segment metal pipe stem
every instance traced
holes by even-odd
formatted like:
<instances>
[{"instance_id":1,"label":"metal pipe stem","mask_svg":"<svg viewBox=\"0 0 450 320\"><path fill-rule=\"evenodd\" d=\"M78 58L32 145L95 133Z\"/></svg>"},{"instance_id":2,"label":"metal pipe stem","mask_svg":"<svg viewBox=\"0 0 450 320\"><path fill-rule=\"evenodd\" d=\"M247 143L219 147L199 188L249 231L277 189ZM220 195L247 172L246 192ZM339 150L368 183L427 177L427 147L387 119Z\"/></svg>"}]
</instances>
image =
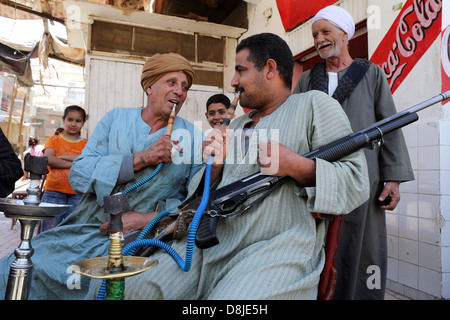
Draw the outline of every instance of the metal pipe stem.
<instances>
[{"instance_id":1,"label":"metal pipe stem","mask_svg":"<svg viewBox=\"0 0 450 320\"><path fill-rule=\"evenodd\" d=\"M21 242L18 248L15 249L14 254L16 257L15 261L11 264L9 276L5 296L5 300L27 300L31 286L32 276L34 265L31 260L34 250L31 245L31 241L35 227L40 219L19 219L21 226Z\"/></svg>"}]
</instances>

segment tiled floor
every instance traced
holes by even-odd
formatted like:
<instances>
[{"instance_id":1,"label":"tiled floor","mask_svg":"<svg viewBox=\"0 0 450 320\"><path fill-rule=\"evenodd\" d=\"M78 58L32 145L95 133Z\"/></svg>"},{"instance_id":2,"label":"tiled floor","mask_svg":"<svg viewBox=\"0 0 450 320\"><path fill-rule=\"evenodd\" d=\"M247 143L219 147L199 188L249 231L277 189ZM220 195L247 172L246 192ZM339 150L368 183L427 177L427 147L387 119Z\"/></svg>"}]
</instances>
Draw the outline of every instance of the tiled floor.
<instances>
[{"instance_id":1,"label":"tiled floor","mask_svg":"<svg viewBox=\"0 0 450 320\"><path fill-rule=\"evenodd\" d=\"M386 290L385 296L385 300L413 300L405 296L403 296L390 290Z\"/></svg>"}]
</instances>

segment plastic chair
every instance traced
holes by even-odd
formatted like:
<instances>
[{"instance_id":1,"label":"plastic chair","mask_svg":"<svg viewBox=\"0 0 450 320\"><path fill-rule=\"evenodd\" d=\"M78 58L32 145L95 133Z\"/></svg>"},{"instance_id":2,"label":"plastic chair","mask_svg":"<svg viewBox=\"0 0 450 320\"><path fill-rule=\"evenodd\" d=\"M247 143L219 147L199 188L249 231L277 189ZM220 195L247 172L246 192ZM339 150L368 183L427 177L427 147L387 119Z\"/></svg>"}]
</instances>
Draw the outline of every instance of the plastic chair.
<instances>
[{"instance_id":1,"label":"plastic chair","mask_svg":"<svg viewBox=\"0 0 450 320\"><path fill-rule=\"evenodd\" d=\"M25 191L16 191L18 192L13 192L11 195L13 199L17 199L20 200L24 199L27 195L27 192ZM48 170L47 170L42 179L40 187L41 191L40 198L42 198L43 194L43 189L48 172ZM17 222L17 218L13 218L12 220L11 229L12 230ZM41 221L39 221L39 222L36 229L36 234L38 234L40 233L39 229L40 230Z\"/></svg>"},{"instance_id":2,"label":"plastic chair","mask_svg":"<svg viewBox=\"0 0 450 320\"><path fill-rule=\"evenodd\" d=\"M313 213L313 217L325 220L329 222L328 227L325 246L325 264L320 277L318 292L318 300L331 300L335 290L337 275L337 271L335 268L335 263L339 239L343 216L328 215Z\"/></svg>"}]
</instances>

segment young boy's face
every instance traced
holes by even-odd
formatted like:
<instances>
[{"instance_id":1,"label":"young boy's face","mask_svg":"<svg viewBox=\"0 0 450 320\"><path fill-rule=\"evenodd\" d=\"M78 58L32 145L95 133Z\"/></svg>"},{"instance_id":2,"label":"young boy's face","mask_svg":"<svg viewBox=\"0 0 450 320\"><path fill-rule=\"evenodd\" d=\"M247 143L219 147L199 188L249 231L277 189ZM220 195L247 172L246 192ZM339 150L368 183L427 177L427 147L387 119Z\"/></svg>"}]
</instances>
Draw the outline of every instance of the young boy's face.
<instances>
[{"instance_id":1,"label":"young boy's face","mask_svg":"<svg viewBox=\"0 0 450 320\"><path fill-rule=\"evenodd\" d=\"M208 110L205 114L208 122L209 122L210 126L214 128L214 127L218 125L222 125L223 121L226 117L228 112L227 109L224 104L220 103L213 103L209 105Z\"/></svg>"}]
</instances>

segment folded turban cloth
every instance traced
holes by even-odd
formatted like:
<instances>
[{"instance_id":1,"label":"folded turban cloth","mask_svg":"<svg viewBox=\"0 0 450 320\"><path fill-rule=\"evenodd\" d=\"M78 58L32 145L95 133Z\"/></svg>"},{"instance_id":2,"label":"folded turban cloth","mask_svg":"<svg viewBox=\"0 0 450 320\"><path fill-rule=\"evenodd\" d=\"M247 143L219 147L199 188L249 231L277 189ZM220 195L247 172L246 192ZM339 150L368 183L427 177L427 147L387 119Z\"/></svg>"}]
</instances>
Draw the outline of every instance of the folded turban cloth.
<instances>
[{"instance_id":1,"label":"folded turban cloth","mask_svg":"<svg viewBox=\"0 0 450 320\"><path fill-rule=\"evenodd\" d=\"M330 5L319 11L313 19L312 24L318 20L323 19L327 20L339 28L346 32L348 36L348 41L352 38L355 32L355 23L352 17L349 12L342 8L334 5Z\"/></svg>"},{"instance_id":2,"label":"folded turban cloth","mask_svg":"<svg viewBox=\"0 0 450 320\"><path fill-rule=\"evenodd\" d=\"M141 77L141 85L144 91L153 85L153 84L167 73L180 71L185 73L188 79L189 87L192 85L194 74L194 70L192 66L187 59L178 54L174 53L169 53L167 54L156 54L148 58L144 65Z\"/></svg>"}]
</instances>

